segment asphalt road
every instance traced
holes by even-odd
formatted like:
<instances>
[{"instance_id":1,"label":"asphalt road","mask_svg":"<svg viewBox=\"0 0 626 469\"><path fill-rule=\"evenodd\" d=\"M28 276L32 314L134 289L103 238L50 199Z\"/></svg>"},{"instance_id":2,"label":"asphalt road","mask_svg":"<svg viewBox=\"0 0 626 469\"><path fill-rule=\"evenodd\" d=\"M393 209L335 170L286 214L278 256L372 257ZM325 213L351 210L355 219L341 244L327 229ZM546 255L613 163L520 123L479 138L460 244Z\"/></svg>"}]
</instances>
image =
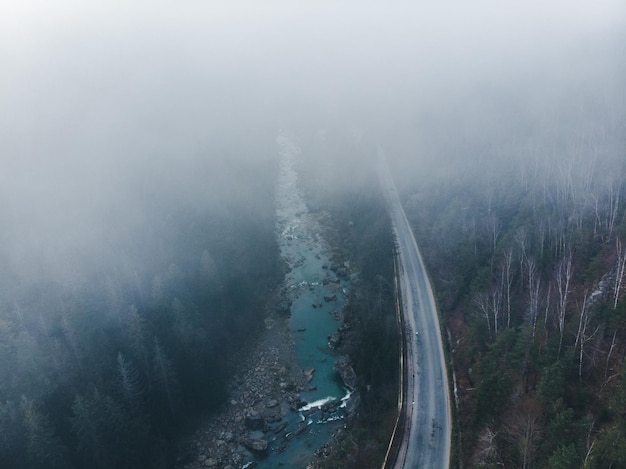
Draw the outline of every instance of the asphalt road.
<instances>
[{"instance_id":1,"label":"asphalt road","mask_svg":"<svg viewBox=\"0 0 626 469\"><path fill-rule=\"evenodd\" d=\"M402 440L394 442L398 447L396 461L388 466L395 469L420 468L448 468L450 459L451 433L451 421L450 398L441 333L432 289L416 241L401 204L382 149L379 145L378 151L379 155L381 179L394 229L399 253L399 282L404 322L405 351L403 417L400 421L402 426L397 433Z\"/></svg>"}]
</instances>

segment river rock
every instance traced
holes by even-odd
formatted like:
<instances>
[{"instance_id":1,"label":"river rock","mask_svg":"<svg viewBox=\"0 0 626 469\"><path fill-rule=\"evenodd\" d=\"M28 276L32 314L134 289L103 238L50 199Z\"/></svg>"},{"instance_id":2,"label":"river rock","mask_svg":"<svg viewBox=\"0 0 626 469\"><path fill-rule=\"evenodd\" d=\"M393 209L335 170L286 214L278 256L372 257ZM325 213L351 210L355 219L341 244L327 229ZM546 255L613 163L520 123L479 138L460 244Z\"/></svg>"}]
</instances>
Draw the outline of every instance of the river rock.
<instances>
[{"instance_id":1,"label":"river rock","mask_svg":"<svg viewBox=\"0 0 626 469\"><path fill-rule=\"evenodd\" d=\"M272 429L272 431L274 434L278 434L284 431L288 425L288 422L284 421L286 422L282 422Z\"/></svg>"},{"instance_id":2,"label":"river rock","mask_svg":"<svg viewBox=\"0 0 626 469\"><path fill-rule=\"evenodd\" d=\"M335 332L327 338L329 339L328 344L331 349L335 349L340 345L341 341L341 335L339 331Z\"/></svg>"},{"instance_id":3,"label":"river rock","mask_svg":"<svg viewBox=\"0 0 626 469\"><path fill-rule=\"evenodd\" d=\"M321 410L324 412L333 412L337 410L337 409L341 404L341 400L337 399L332 399L332 400L325 403L321 406Z\"/></svg>"},{"instance_id":4,"label":"river rock","mask_svg":"<svg viewBox=\"0 0 626 469\"><path fill-rule=\"evenodd\" d=\"M299 436L306 432L308 429L308 425L305 421L304 423L300 424L293 433L294 436Z\"/></svg>"},{"instance_id":5,"label":"river rock","mask_svg":"<svg viewBox=\"0 0 626 469\"><path fill-rule=\"evenodd\" d=\"M250 451L258 453L263 453L267 451L268 447L268 443L266 440L258 438L245 438L241 440L241 444Z\"/></svg>"},{"instance_id":6,"label":"river rock","mask_svg":"<svg viewBox=\"0 0 626 469\"><path fill-rule=\"evenodd\" d=\"M311 368L306 370L305 370L304 374L307 381L309 384L313 379L315 371L315 368Z\"/></svg>"},{"instance_id":7,"label":"river rock","mask_svg":"<svg viewBox=\"0 0 626 469\"><path fill-rule=\"evenodd\" d=\"M275 409L266 409L266 410L263 414L263 415L265 422L269 424L281 421L283 419L282 418L279 412L271 412Z\"/></svg>"},{"instance_id":8,"label":"river rock","mask_svg":"<svg viewBox=\"0 0 626 469\"><path fill-rule=\"evenodd\" d=\"M336 361L333 367L335 371L341 378L345 386L352 390L355 388L356 380L356 375L349 361L348 357L344 356L340 356Z\"/></svg>"},{"instance_id":9,"label":"river rock","mask_svg":"<svg viewBox=\"0 0 626 469\"><path fill-rule=\"evenodd\" d=\"M264 426L264 420L262 416L256 412L251 412L245 416L244 423L246 427L251 430L261 430Z\"/></svg>"},{"instance_id":10,"label":"river rock","mask_svg":"<svg viewBox=\"0 0 626 469\"><path fill-rule=\"evenodd\" d=\"M337 297L336 293L331 295L328 295L324 296L324 300L327 302L331 302L336 301Z\"/></svg>"}]
</instances>

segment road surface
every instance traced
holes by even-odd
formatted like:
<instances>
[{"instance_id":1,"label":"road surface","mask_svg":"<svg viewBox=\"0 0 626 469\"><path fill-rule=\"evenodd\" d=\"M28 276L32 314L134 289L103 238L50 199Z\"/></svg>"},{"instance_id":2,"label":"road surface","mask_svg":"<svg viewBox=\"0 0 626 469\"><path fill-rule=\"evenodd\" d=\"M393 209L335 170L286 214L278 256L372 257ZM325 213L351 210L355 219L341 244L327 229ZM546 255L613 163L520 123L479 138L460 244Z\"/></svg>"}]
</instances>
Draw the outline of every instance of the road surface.
<instances>
[{"instance_id":1,"label":"road surface","mask_svg":"<svg viewBox=\"0 0 626 469\"><path fill-rule=\"evenodd\" d=\"M448 468L450 459L451 433L451 417L449 389L441 334L435 302L430 283L414 236L402 207L391 176L383 149L378 147L381 180L398 245L399 268L398 277L404 326L404 391L401 415L397 437L401 441L395 441L397 457L386 466L394 469L423 468Z\"/></svg>"}]
</instances>

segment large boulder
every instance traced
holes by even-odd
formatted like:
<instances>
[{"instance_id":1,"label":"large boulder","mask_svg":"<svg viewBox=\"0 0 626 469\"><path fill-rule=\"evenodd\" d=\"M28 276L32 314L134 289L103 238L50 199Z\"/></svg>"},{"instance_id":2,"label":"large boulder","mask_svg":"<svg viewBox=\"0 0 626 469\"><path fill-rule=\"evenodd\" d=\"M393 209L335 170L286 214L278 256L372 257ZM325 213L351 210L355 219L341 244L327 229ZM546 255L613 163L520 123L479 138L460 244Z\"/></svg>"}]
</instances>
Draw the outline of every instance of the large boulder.
<instances>
[{"instance_id":1,"label":"large boulder","mask_svg":"<svg viewBox=\"0 0 626 469\"><path fill-rule=\"evenodd\" d=\"M268 443L266 440L258 438L245 438L241 440L241 444L247 449L252 452L259 453L265 453L268 448Z\"/></svg>"},{"instance_id":2,"label":"large boulder","mask_svg":"<svg viewBox=\"0 0 626 469\"><path fill-rule=\"evenodd\" d=\"M335 331L332 335L328 336L329 341L328 342L329 347L332 349L336 349L340 345L341 341L341 335L339 331Z\"/></svg>"}]
</instances>

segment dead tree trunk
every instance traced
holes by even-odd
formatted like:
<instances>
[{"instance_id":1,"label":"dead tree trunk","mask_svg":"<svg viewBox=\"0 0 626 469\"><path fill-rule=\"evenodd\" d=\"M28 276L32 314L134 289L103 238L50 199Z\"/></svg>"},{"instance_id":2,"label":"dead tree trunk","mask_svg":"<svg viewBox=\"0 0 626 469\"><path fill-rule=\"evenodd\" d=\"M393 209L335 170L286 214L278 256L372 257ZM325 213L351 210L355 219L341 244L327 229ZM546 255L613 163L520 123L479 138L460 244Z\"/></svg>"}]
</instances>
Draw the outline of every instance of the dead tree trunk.
<instances>
[{"instance_id":1,"label":"dead tree trunk","mask_svg":"<svg viewBox=\"0 0 626 469\"><path fill-rule=\"evenodd\" d=\"M621 241L618 237L616 240L616 249L617 253L616 258L616 270L615 274L614 295L614 309L616 309L618 303L623 281L626 269L626 250L623 250Z\"/></svg>"},{"instance_id":2,"label":"dead tree trunk","mask_svg":"<svg viewBox=\"0 0 626 469\"><path fill-rule=\"evenodd\" d=\"M535 262L533 258L529 258L527 263L528 285L528 313L531 330L532 338L534 342L538 312L539 302L540 282L541 283L537 270Z\"/></svg>"},{"instance_id":3,"label":"dead tree trunk","mask_svg":"<svg viewBox=\"0 0 626 469\"><path fill-rule=\"evenodd\" d=\"M476 305L481 316L485 319L488 331L490 341L493 339L492 334L491 323L490 316L491 318L490 304L490 300L487 294L481 292L477 294L474 300L475 305Z\"/></svg>"},{"instance_id":4,"label":"dead tree trunk","mask_svg":"<svg viewBox=\"0 0 626 469\"><path fill-rule=\"evenodd\" d=\"M555 274L558 293L559 297L558 302L558 324L560 336L557 360L560 356L564 331L565 317L569 292L569 287L572 275L572 255L570 251L558 264Z\"/></svg>"},{"instance_id":5,"label":"dead tree trunk","mask_svg":"<svg viewBox=\"0 0 626 469\"><path fill-rule=\"evenodd\" d=\"M507 328L510 328L511 316L511 296L512 278L512 274L511 270L512 268L513 250L509 248L505 253L504 258L505 287L506 297L506 306L507 324Z\"/></svg>"},{"instance_id":6,"label":"dead tree trunk","mask_svg":"<svg viewBox=\"0 0 626 469\"><path fill-rule=\"evenodd\" d=\"M621 191L621 182L617 189L614 189L612 181L609 185L609 212L607 218L607 231L608 235L607 240L610 241L615 225L618 216L619 206Z\"/></svg>"},{"instance_id":7,"label":"dead tree trunk","mask_svg":"<svg viewBox=\"0 0 626 469\"><path fill-rule=\"evenodd\" d=\"M551 301L552 283L553 282L548 282L548 286L546 296L545 302L544 319L544 325L546 336L546 341L548 338L548 320L550 308Z\"/></svg>"}]
</instances>

